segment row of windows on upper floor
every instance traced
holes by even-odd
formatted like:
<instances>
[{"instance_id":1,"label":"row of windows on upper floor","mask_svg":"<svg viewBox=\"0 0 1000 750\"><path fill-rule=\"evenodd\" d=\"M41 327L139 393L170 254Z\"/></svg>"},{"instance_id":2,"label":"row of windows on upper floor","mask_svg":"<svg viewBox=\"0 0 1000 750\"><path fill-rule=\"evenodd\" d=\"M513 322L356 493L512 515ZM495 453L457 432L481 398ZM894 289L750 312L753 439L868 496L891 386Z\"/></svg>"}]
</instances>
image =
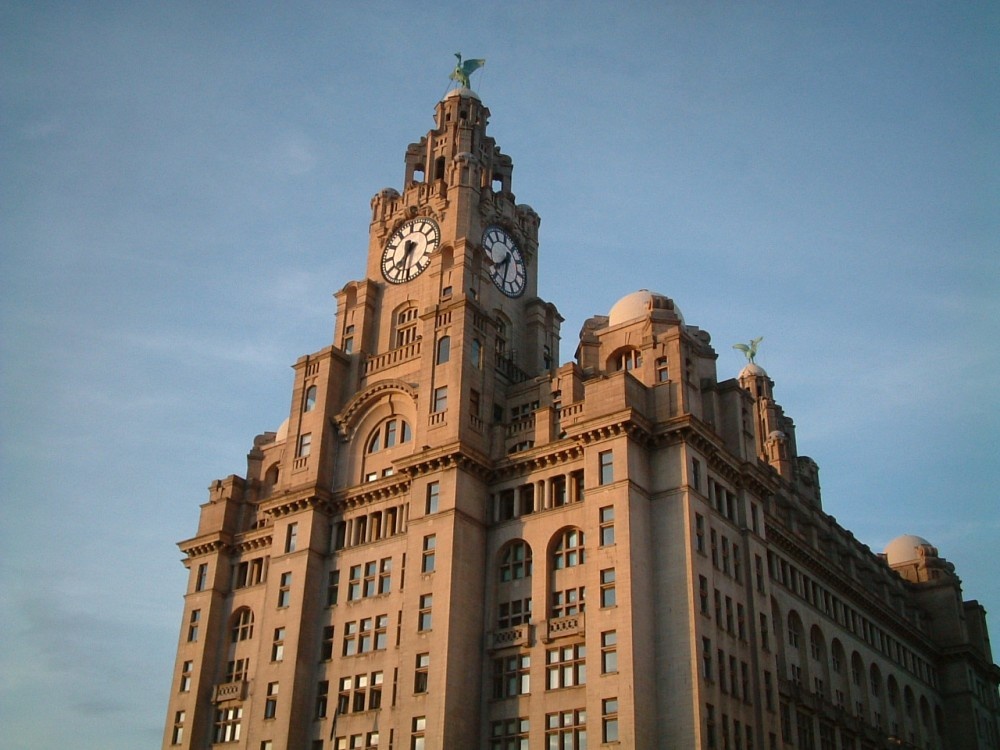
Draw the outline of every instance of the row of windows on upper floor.
<instances>
[{"instance_id":1,"label":"row of windows on upper floor","mask_svg":"<svg viewBox=\"0 0 1000 750\"><path fill-rule=\"evenodd\" d=\"M809 629L808 650L803 621L794 608L783 618L777 602L772 600L772 619L775 625L779 647L776 658L779 674L786 669L789 682L810 690L823 700L845 711L851 711L860 719L878 728L889 729L897 736L903 736L904 730L913 736L927 738L933 733L931 722L931 701L923 689L907 684L906 675L889 674L884 678L882 668L874 660L866 667L860 652L854 649L848 662L847 653L840 638L834 637L829 648L821 627L816 623ZM780 626L784 621L787 639L780 638ZM935 712L941 710L935 699ZM886 717L890 726L883 725ZM937 731L942 731L938 722Z\"/></svg>"},{"instance_id":2,"label":"row of windows on upper floor","mask_svg":"<svg viewBox=\"0 0 1000 750\"><path fill-rule=\"evenodd\" d=\"M768 571L772 581L782 586L802 599L915 676L933 686L937 685L937 671L924 659L846 602L817 581L801 571L774 551L768 551Z\"/></svg>"}]
</instances>

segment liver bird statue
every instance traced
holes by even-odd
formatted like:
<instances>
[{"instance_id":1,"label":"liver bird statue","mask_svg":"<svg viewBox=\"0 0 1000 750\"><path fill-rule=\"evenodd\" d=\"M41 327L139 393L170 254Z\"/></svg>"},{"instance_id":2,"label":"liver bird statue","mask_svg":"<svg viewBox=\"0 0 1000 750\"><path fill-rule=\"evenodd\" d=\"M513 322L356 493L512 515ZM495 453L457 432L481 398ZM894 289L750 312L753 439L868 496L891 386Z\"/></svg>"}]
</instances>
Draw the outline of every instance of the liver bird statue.
<instances>
[{"instance_id":1,"label":"liver bird statue","mask_svg":"<svg viewBox=\"0 0 1000 750\"><path fill-rule=\"evenodd\" d=\"M754 363L759 343L763 340L763 337L759 337L750 340L749 344L738 343L733 345L733 348L743 352L751 364Z\"/></svg>"},{"instance_id":2,"label":"liver bird statue","mask_svg":"<svg viewBox=\"0 0 1000 750\"><path fill-rule=\"evenodd\" d=\"M455 53L458 62L454 70L449 77L452 80L456 81L464 88L469 88L469 77L471 73L485 65L486 59L468 59L463 62L461 53Z\"/></svg>"}]
</instances>

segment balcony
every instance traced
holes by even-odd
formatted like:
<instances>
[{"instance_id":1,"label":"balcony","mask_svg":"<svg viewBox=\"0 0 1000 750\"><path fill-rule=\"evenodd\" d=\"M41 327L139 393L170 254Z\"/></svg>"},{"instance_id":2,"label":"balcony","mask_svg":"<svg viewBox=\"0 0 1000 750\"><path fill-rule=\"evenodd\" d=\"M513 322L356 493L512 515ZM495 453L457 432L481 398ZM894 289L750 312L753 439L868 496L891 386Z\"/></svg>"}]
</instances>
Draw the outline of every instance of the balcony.
<instances>
[{"instance_id":1,"label":"balcony","mask_svg":"<svg viewBox=\"0 0 1000 750\"><path fill-rule=\"evenodd\" d=\"M544 641L549 642L558 638L573 636L583 635L585 630L585 617L583 613L557 618L545 620L545 634Z\"/></svg>"},{"instance_id":2,"label":"balcony","mask_svg":"<svg viewBox=\"0 0 1000 750\"><path fill-rule=\"evenodd\" d=\"M239 681L217 684L214 689L212 699L213 703L218 703L235 700L245 700L248 692L248 680L239 680Z\"/></svg>"},{"instance_id":3,"label":"balcony","mask_svg":"<svg viewBox=\"0 0 1000 750\"><path fill-rule=\"evenodd\" d=\"M492 651L510 647L530 647L532 640L532 633L533 627L529 622L497 631L492 631L489 635L488 643L489 643L488 649Z\"/></svg>"}]
</instances>

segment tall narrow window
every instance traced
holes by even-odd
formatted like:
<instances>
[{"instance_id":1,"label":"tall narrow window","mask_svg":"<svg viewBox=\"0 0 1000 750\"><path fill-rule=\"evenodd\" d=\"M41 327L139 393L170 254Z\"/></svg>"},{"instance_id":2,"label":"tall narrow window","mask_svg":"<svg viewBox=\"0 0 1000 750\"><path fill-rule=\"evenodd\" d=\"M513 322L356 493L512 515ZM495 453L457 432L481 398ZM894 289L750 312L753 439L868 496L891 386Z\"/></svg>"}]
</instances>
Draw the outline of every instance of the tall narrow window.
<instances>
[{"instance_id":1,"label":"tall narrow window","mask_svg":"<svg viewBox=\"0 0 1000 750\"><path fill-rule=\"evenodd\" d=\"M287 607L290 602L290 593L292 578L292 572L286 572L281 574L280 578L280 582L277 607Z\"/></svg>"},{"instance_id":2,"label":"tall narrow window","mask_svg":"<svg viewBox=\"0 0 1000 750\"><path fill-rule=\"evenodd\" d=\"M430 573L434 571L435 567L435 559L436 535L432 534L423 537L423 545L421 571L423 573Z\"/></svg>"},{"instance_id":3,"label":"tall narrow window","mask_svg":"<svg viewBox=\"0 0 1000 750\"><path fill-rule=\"evenodd\" d=\"M188 633L187 638L188 642L196 642L198 639L200 623L200 617L201 613L200 609L191 610L188 626Z\"/></svg>"},{"instance_id":4,"label":"tall narrow window","mask_svg":"<svg viewBox=\"0 0 1000 750\"><path fill-rule=\"evenodd\" d=\"M353 347L355 327L354 325L349 325L345 327L342 350L349 354L353 352Z\"/></svg>"},{"instance_id":5,"label":"tall narrow window","mask_svg":"<svg viewBox=\"0 0 1000 750\"><path fill-rule=\"evenodd\" d=\"M433 390L433 399L432 412L437 413L445 411L447 407L447 386L441 386Z\"/></svg>"},{"instance_id":6,"label":"tall narrow window","mask_svg":"<svg viewBox=\"0 0 1000 750\"><path fill-rule=\"evenodd\" d=\"M618 698L602 699L602 739L604 743L608 743L617 742L619 738L618 729Z\"/></svg>"},{"instance_id":7,"label":"tall narrow window","mask_svg":"<svg viewBox=\"0 0 1000 750\"><path fill-rule=\"evenodd\" d=\"M432 594L422 594L419 600L418 623L418 631L427 631L432 629L432 608L433 598Z\"/></svg>"},{"instance_id":8,"label":"tall narrow window","mask_svg":"<svg viewBox=\"0 0 1000 750\"><path fill-rule=\"evenodd\" d=\"M656 360L656 376L657 382L665 382L669 380L669 374L668 361L666 357L661 357Z\"/></svg>"},{"instance_id":9,"label":"tall narrow window","mask_svg":"<svg viewBox=\"0 0 1000 750\"><path fill-rule=\"evenodd\" d=\"M184 727L186 716L186 711L176 711L173 726L171 743L175 745L183 743Z\"/></svg>"},{"instance_id":10,"label":"tall narrow window","mask_svg":"<svg viewBox=\"0 0 1000 750\"><path fill-rule=\"evenodd\" d=\"M290 523L286 528L285 551L287 553L293 552L296 550L298 529L298 523Z\"/></svg>"},{"instance_id":11,"label":"tall narrow window","mask_svg":"<svg viewBox=\"0 0 1000 750\"><path fill-rule=\"evenodd\" d=\"M271 643L271 661L282 661L285 657L285 628L274 628L274 638Z\"/></svg>"},{"instance_id":12,"label":"tall narrow window","mask_svg":"<svg viewBox=\"0 0 1000 750\"><path fill-rule=\"evenodd\" d=\"M603 608L616 606L616 586L615 582L616 576L614 568L600 570L600 595L601 607Z\"/></svg>"},{"instance_id":13,"label":"tall narrow window","mask_svg":"<svg viewBox=\"0 0 1000 750\"><path fill-rule=\"evenodd\" d=\"M482 343L477 339L473 339L470 348L470 359L474 366L479 370L482 366Z\"/></svg>"},{"instance_id":14,"label":"tall narrow window","mask_svg":"<svg viewBox=\"0 0 1000 750\"><path fill-rule=\"evenodd\" d=\"M599 509L600 535L600 546L609 546L615 544L614 510L614 506L607 506Z\"/></svg>"},{"instance_id":15,"label":"tall narrow window","mask_svg":"<svg viewBox=\"0 0 1000 750\"><path fill-rule=\"evenodd\" d=\"M411 731L411 737L410 750L425 750L425 741L426 717L420 716L412 718Z\"/></svg>"},{"instance_id":16,"label":"tall narrow window","mask_svg":"<svg viewBox=\"0 0 1000 750\"><path fill-rule=\"evenodd\" d=\"M450 336L444 335L438 340L436 356L436 364L440 365L448 362L450 357Z\"/></svg>"},{"instance_id":17,"label":"tall narrow window","mask_svg":"<svg viewBox=\"0 0 1000 750\"><path fill-rule=\"evenodd\" d=\"M207 587L208 569L208 563L203 563L198 566L195 588L196 591L203 591Z\"/></svg>"},{"instance_id":18,"label":"tall narrow window","mask_svg":"<svg viewBox=\"0 0 1000 750\"><path fill-rule=\"evenodd\" d=\"M193 661L188 660L183 662L179 688L179 692L190 692L193 669Z\"/></svg>"},{"instance_id":19,"label":"tall narrow window","mask_svg":"<svg viewBox=\"0 0 1000 750\"><path fill-rule=\"evenodd\" d=\"M439 482L431 482L427 485L426 506L425 513L430 514L437 513L439 508L440 488Z\"/></svg>"},{"instance_id":20,"label":"tall narrow window","mask_svg":"<svg viewBox=\"0 0 1000 750\"><path fill-rule=\"evenodd\" d=\"M613 451L608 451L603 451L599 453L599 484L604 485L614 482L614 460Z\"/></svg>"},{"instance_id":21,"label":"tall narrow window","mask_svg":"<svg viewBox=\"0 0 1000 750\"><path fill-rule=\"evenodd\" d=\"M601 635L601 669L602 673L616 673L618 670L617 657L617 635L615 630L603 632Z\"/></svg>"},{"instance_id":22,"label":"tall narrow window","mask_svg":"<svg viewBox=\"0 0 1000 750\"><path fill-rule=\"evenodd\" d=\"M416 664L414 680L414 693L426 693L428 689L429 667L430 657L429 653L420 653L416 655Z\"/></svg>"},{"instance_id":23,"label":"tall narrow window","mask_svg":"<svg viewBox=\"0 0 1000 750\"><path fill-rule=\"evenodd\" d=\"M278 690L279 690L279 682L269 682L266 688L266 695L264 711L264 719L273 719L276 715Z\"/></svg>"},{"instance_id":24,"label":"tall narrow window","mask_svg":"<svg viewBox=\"0 0 1000 750\"><path fill-rule=\"evenodd\" d=\"M311 433L305 433L299 437L297 452L297 457L303 458L309 456L311 451Z\"/></svg>"},{"instance_id":25,"label":"tall narrow window","mask_svg":"<svg viewBox=\"0 0 1000 750\"><path fill-rule=\"evenodd\" d=\"M308 412L312 411L315 408L317 396L317 386L313 385L308 387L305 393L303 411Z\"/></svg>"}]
</instances>

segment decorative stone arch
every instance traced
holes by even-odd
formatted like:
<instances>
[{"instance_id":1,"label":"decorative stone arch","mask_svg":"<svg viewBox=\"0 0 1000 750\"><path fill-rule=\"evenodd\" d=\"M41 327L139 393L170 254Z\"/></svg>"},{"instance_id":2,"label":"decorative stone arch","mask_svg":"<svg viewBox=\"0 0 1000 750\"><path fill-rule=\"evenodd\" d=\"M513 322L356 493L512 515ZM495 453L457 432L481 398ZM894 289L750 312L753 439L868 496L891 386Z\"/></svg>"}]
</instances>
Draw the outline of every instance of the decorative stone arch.
<instances>
[{"instance_id":1,"label":"decorative stone arch","mask_svg":"<svg viewBox=\"0 0 1000 750\"><path fill-rule=\"evenodd\" d=\"M606 360L604 369L608 372L626 371L633 372L639 371L642 366L642 353L636 346L629 344L618 347L612 351Z\"/></svg>"},{"instance_id":2,"label":"decorative stone arch","mask_svg":"<svg viewBox=\"0 0 1000 750\"><path fill-rule=\"evenodd\" d=\"M851 694L854 702L861 704L863 708L867 711L868 703L868 673L865 667L864 662L859 652L855 650L852 654L851 661Z\"/></svg>"},{"instance_id":3,"label":"decorative stone arch","mask_svg":"<svg viewBox=\"0 0 1000 750\"><path fill-rule=\"evenodd\" d=\"M818 678L822 683L822 695L829 700L831 694L830 689L831 683L830 679L829 658L825 637L819 625L813 624L809 632L810 671L814 679ZM810 687L814 689L818 686L814 683Z\"/></svg>"},{"instance_id":4,"label":"decorative stone arch","mask_svg":"<svg viewBox=\"0 0 1000 750\"><path fill-rule=\"evenodd\" d=\"M585 537L582 529L572 524L560 528L551 536L546 546L546 564L548 568L546 600L549 609L547 616L556 618L580 614L584 611L585 604L582 594L586 580L585 558L586 554Z\"/></svg>"},{"instance_id":5,"label":"decorative stone arch","mask_svg":"<svg viewBox=\"0 0 1000 750\"><path fill-rule=\"evenodd\" d=\"M364 481L365 472L372 473L368 464L368 444L375 429L391 418L405 421L412 432L417 424L416 389L401 380L387 380L372 385L357 394L336 418L341 440L350 446L349 450L339 452L337 472L349 485ZM386 467L390 466L393 460L414 453L417 442L415 432L407 442L397 442L393 447L377 453L379 465L377 470L380 476Z\"/></svg>"}]
</instances>

